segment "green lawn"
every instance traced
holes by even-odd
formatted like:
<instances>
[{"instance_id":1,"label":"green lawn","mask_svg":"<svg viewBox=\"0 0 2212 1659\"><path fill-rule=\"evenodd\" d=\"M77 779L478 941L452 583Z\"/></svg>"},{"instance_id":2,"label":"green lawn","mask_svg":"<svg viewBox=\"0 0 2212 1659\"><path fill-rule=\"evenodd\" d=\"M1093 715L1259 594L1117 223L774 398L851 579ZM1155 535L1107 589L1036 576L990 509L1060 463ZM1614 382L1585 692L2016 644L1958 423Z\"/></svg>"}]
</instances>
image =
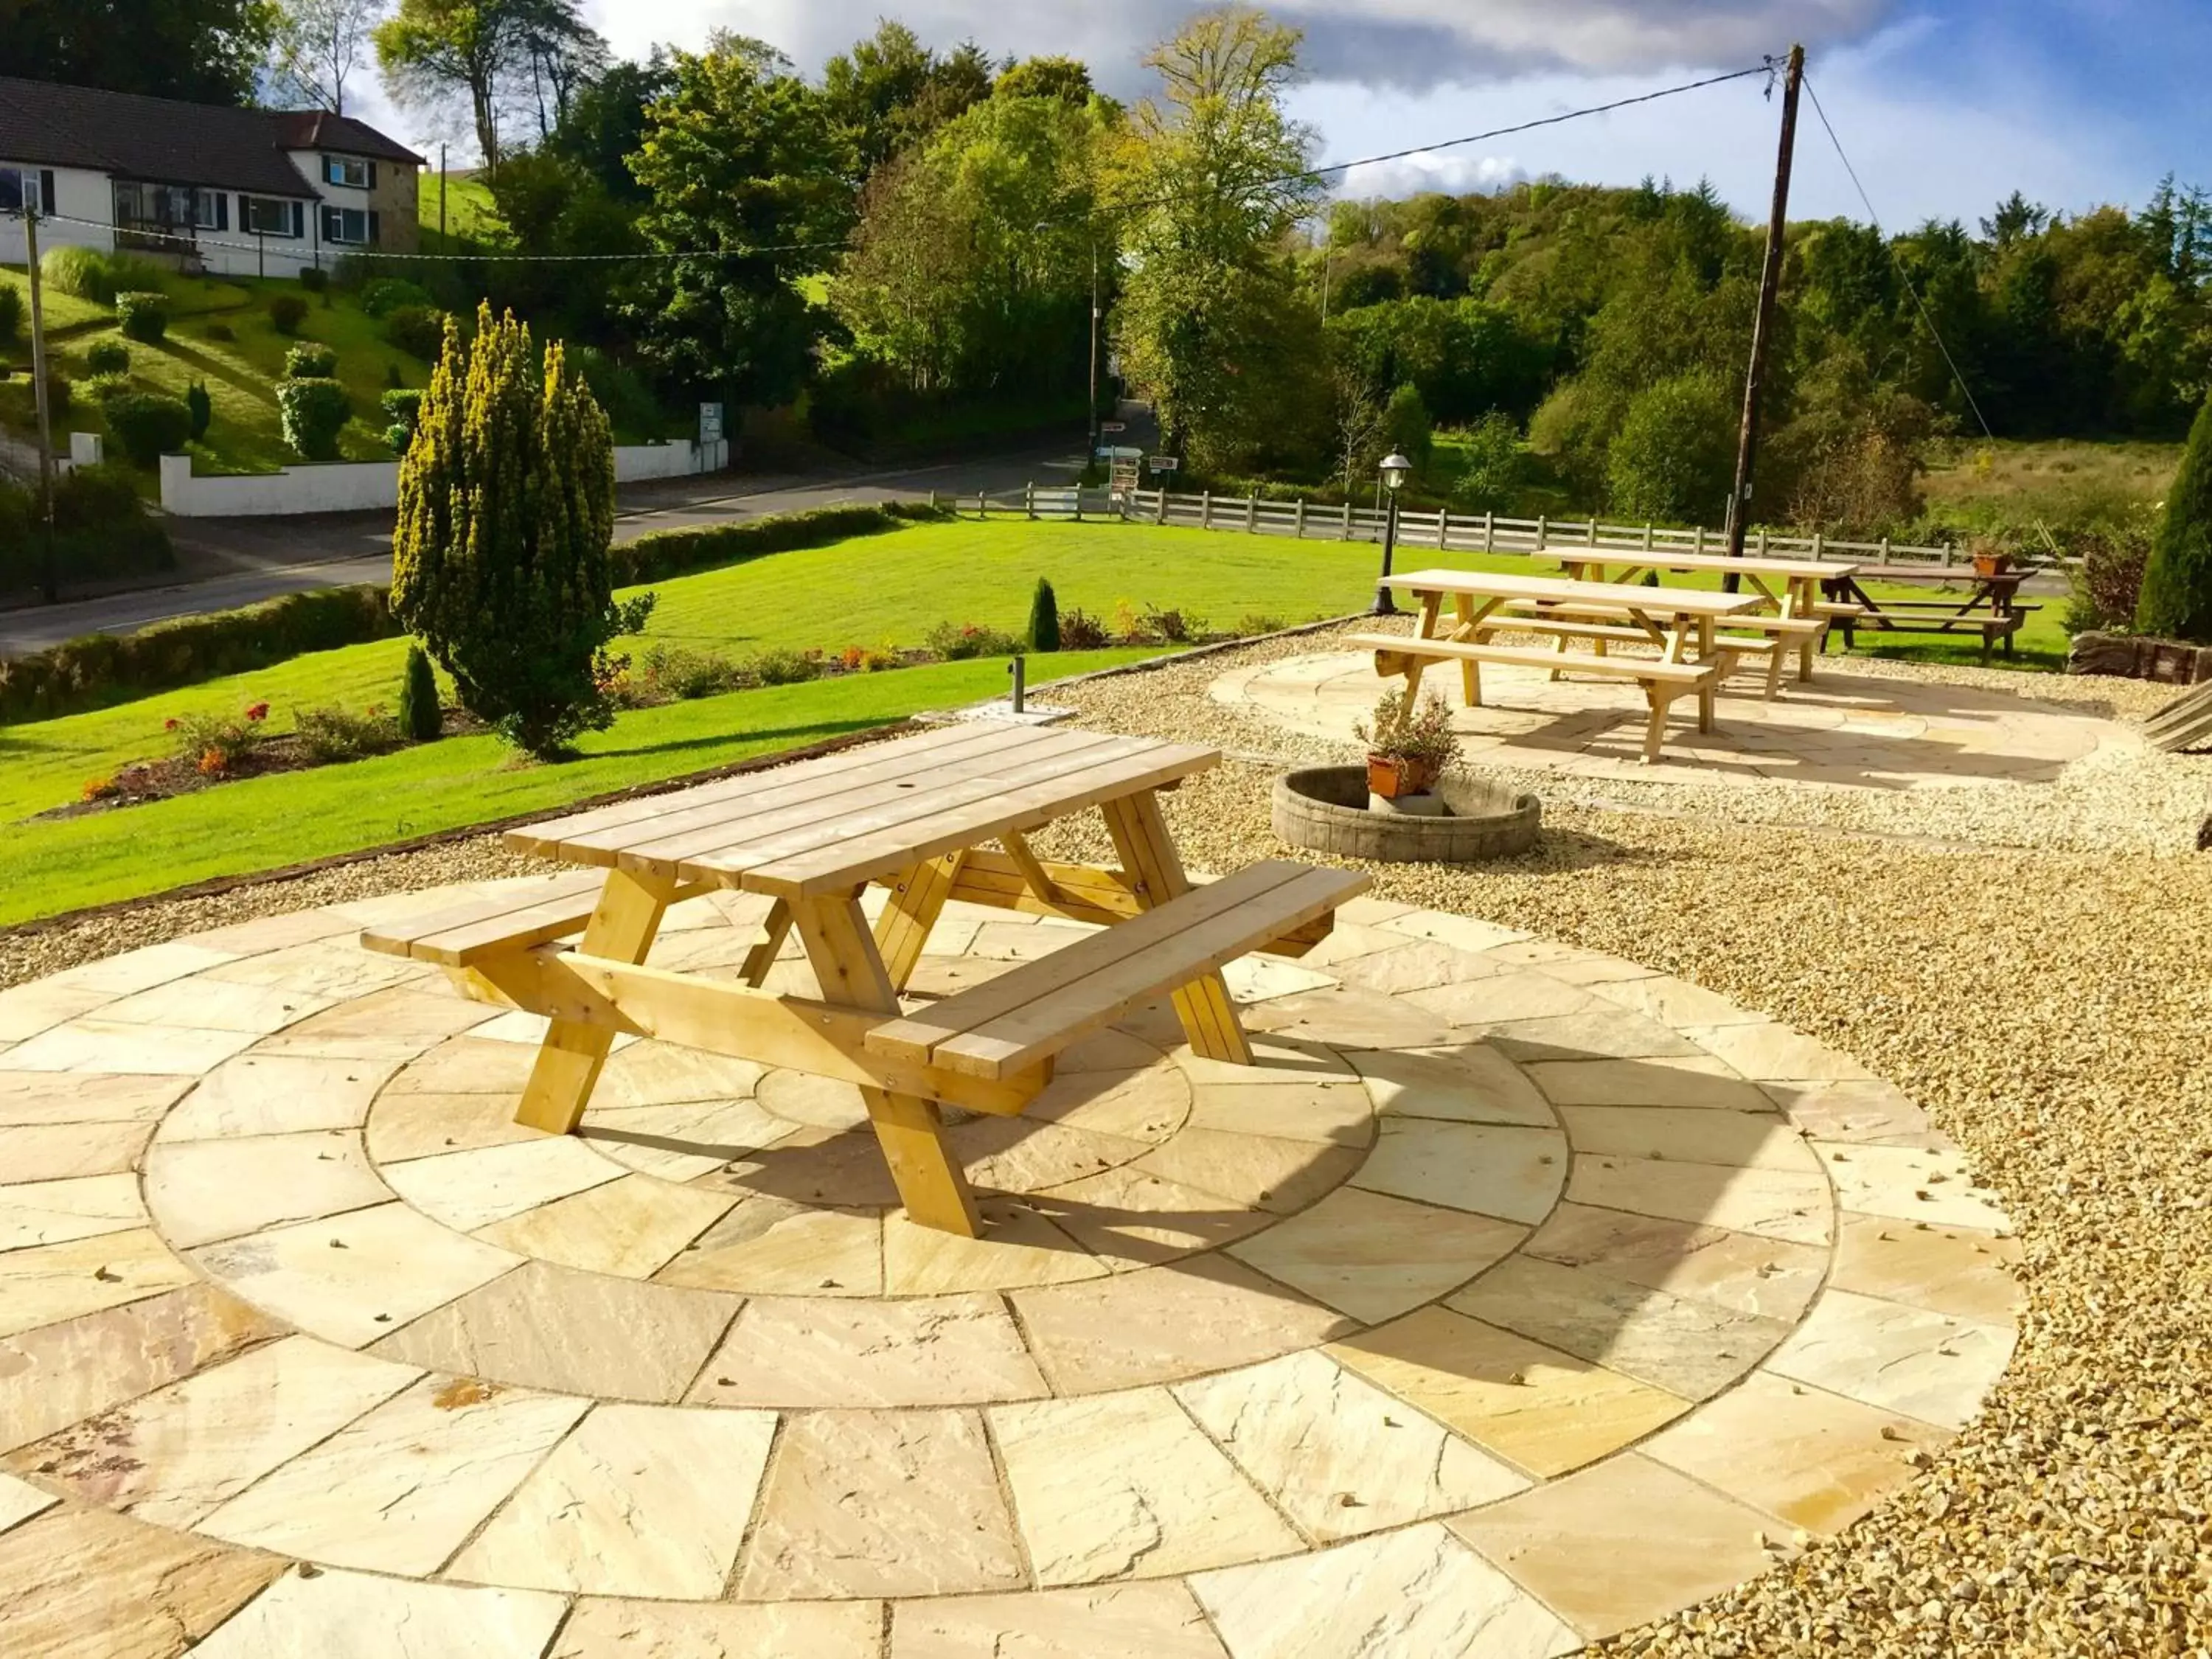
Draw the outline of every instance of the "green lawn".
<instances>
[{"instance_id":1,"label":"green lawn","mask_svg":"<svg viewBox=\"0 0 2212 1659\"><path fill-rule=\"evenodd\" d=\"M507 240L509 236L487 185L473 172L449 172L444 177L446 234L450 240ZM441 175L432 167L418 174L418 217L425 234L433 240L425 244L424 252L435 252L434 240L440 228Z\"/></svg>"},{"instance_id":2,"label":"green lawn","mask_svg":"<svg viewBox=\"0 0 2212 1659\"><path fill-rule=\"evenodd\" d=\"M223 876L282 866L506 816L555 810L577 799L892 722L915 712L983 699L1006 684L1004 663L985 659L745 692L623 714L611 731L584 738L581 759L554 767L519 761L494 737L453 738L355 763L234 782L193 795L73 819L9 826L0 836L9 879L0 890L0 927ZM1127 649L1063 656L1053 672L1079 672L1151 653ZM15 750L35 728L0 728L0 770L14 772Z\"/></svg>"}]
</instances>

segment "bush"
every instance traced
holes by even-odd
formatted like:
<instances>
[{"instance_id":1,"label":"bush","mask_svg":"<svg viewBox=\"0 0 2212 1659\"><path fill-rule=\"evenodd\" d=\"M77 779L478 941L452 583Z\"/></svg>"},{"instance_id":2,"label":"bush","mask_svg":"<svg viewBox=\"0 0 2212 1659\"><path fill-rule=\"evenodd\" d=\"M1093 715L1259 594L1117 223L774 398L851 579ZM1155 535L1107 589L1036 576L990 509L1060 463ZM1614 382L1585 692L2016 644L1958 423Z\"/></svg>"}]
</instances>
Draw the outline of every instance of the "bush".
<instances>
[{"instance_id":1,"label":"bush","mask_svg":"<svg viewBox=\"0 0 2212 1659\"><path fill-rule=\"evenodd\" d=\"M121 332L128 338L143 343L157 343L164 338L170 319L170 303L166 295L156 291L136 290L118 293L114 301Z\"/></svg>"},{"instance_id":2,"label":"bush","mask_svg":"<svg viewBox=\"0 0 2212 1659\"><path fill-rule=\"evenodd\" d=\"M1034 592L1028 627L1029 649L1039 653L1054 653L1061 648L1061 632L1055 593L1048 580L1040 577Z\"/></svg>"},{"instance_id":3,"label":"bush","mask_svg":"<svg viewBox=\"0 0 2212 1659\"><path fill-rule=\"evenodd\" d=\"M295 716L295 732L310 758L323 763L348 762L389 751L399 745L399 734L392 719L378 706L373 706L359 714L334 706L301 709Z\"/></svg>"},{"instance_id":4,"label":"bush","mask_svg":"<svg viewBox=\"0 0 2212 1659\"><path fill-rule=\"evenodd\" d=\"M1148 604L1139 630L1139 637L1150 641L1170 643L1190 643L1203 634L1206 625L1203 618L1179 609L1163 610Z\"/></svg>"},{"instance_id":5,"label":"bush","mask_svg":"<svg viewBox=\"0 0 2212 1659\"><path fill-rule=\"evenodd\" d=\"M83 383L83 393L89 401L103 409L114 398L131 393L132 388L129 375L121 374L105 374L95 375Z\"/></svg>"},{"instance_id":6,"label":"bush","mask_svg":"<svg viewBox=\"0 0 2212 1659\"><path fill-rule=\"evenodd\" d=\"M46 393L51 417L57 421L70 410L73 402L73 383L64 374L50 367L46 379Z\"/></svg>"},{"instance_id":7,"label":"bush","mask_svg":"<svg viewBox=\"0 0 2212 1659\"><path fill-rule=\"evenodd\" d=\"M1286 625L1280 617L1262 613L1250 613L1240 618L1235 625L1233 632L1237 637L1252 638L1280 632Z\"/></svg>"},{"instance_id":8,"label":"bush","mask_svg":"<svg viewBox=\"0 0 2212 1659\"><path fill-rule=\"evenodd\" d=\"M329 274L317 266L302 269L299 273L298 279L302 289L310 294L320 295L325 293L329 285Z\"/></svg>"},{"instance_id":9,"label":"bush","mask_svg":"<svg viewBox=\"0 0 2212 1659\"><path fill-rule=\"evenodd\" d=\"M309 308L307 301L299 295L280 292L269 301L268 312L272 325L279 334L288 337L294 336L306 317Z\"/></svg>"},{"instance_id":10,"label":"bush","mask_svg":"<svg viewBox=\"0 0 2212 1659\"><path fill-rule=\"evenodd\" d=\"M1078 608L1068 611L1060 619L1060 638L1063 649L1073 651L1091 650L1103 647L1110 642L1109 630L1101 620Z\"/></svg>"},{"instance_id":11,"label":"bush","mask_svg":"<svg viewBox=\"0 0 2212 1659\"><path fill-rule=\"evenodd\" d=\"M2063 623L2069 634L2095 630L2126 630L2134 628L2151 545L2150 526L2142 522L2077 531L2070 538L2069 551L2077 562L2068 569L2071 593Z\"/></svg>"},{"instance_id":12,"label":"bush","mask_svg":"<svg viewBox=\"0 0 2212 1659\"><path fill-rule=\"evenodd\" d=\"M413 282L394 277L379 277L366 282L359 293L362 309L373 318L383 319L401 307L434 308L434 302L428 292Z\"/></svg>"},{"instance_id":13,"label":"bush","mask_svg":"<svg viewBox=\"0 0 2212 1659\"><path fill-rule=\"evenodd\" d=\"M328 379L335 376L338 360L335 349L322 343L305 343L288 349L285 358L285 375L294 379Z\"/></svg>"},{"instance_id":14,"label":"bush","mask_svg":"<svg viewBox=\"0 0 2212 1659\"><path fill-rule=\"evenodd\" d=\"M125 455L139 466L153 467L163 454L181 452L192 435L192 416L186 404L179 399L156 394L125 392L106 398L104 413L107 428Z\"/></svg>"},{"instance_id":15,"label":"bush","mask_svg":"<svg viewBox=\"0 0 2212 1659\"><path fill-rule=\"evenodd\" d=\"M121 290L156 290L163 276L160 268L143 258L77 246L51 247L40 260L42 283L60 292L103 306L113 307Z\"/></svg>"},{"instance_id":16,"label":"bush","mask_svg":"<svg viewBox=\"0 0 2212 1659\"><path fill-rule=\"evenodd\" d=\"M228 343L235 341L235 333L229 325L220 320L212 320L203 325L200 329L201 337L209 342Z\"/></svg>"},{"instance_id":17,"label":"bush","mask_svg":"<svg viewBox=\"0 0 2212 1659\"><path fill-rule=\"evenodd\" d=\"M0 344L10 342L23 328L26 313L26 305L23 291L9 283L0 283Z\"/></svg>"},{"instance_id":18,"label":"bush","mask_svg":"<svg viewBox=\"0 0 2212 1659\"><path fill-rule=\"evenodd\" d=\"M811 547L893 530L905 523L944 521L954 516L950 510L908 502L833 507L727 523L652 532L609 550L616 586L628 586L696 569L726 567L774 553Z\"/></svg>"},{"instance_id":19,"label":"bush","mask_svg":"<svg viewBox=\"0 0 2212 1659\"><path fill-rule=\"evenodd\" d=\"M57 480L54 497L56 529L64 532L114 531L146 517L132 479L125 471L112 465L73 468Z\"/></svg>"},{"instance_id":20,"label":"bush","mask_svg":"<svg viewBox=\"0 0 2212 1659\"><path fill-rule=\"evenodd\" d=\"M421 404L424 393L420 389L402 389L387 390L380 395L380 405L386 416L397 428L402 428L410 437L418 422Z\"/></svg>"},{"instance_id":21,"label":"bush","mask_svg":"<svg viewBox=\"0 0 2212 1659\"><path fill-rule=\"evenodd\" d=\"M1465 511L1496 514L1512 512L1527 475L1520 429L1510 416L1493 411L1478 422L1464 434L1465 451L1460 471L1449 485L1451 504Z\"/></svg>"},{"instance_id":22,"label":"bush","mask_svg":"<svg viewBox=\"0 0 2212 1659\"><path fill-rule=\"evenodd\" d=\"M958 625L943 621L932 629L925 638L928 649L945 660L952 661L1015 654L1024 649L1023 642L1012 635L975 623Z\"/></svg>"},{"instance_id":23,"label":"bush","mask_svg":"<svg viewBox=\"0 0 2212 1659\"><path fill-rule=\"evenodd\" d=\"M208 778L220 778L232 775L240 762L259 747L267 738L265 722L270 706L265 702L251 704L236 718L196 712L166 720L165 729L171 738L176 757Z\"/></svg>"},{"instance_id":24,"label":"bush","mask_svg":"<svg viewBox=\"0 0 2212 1659\"><path fill-rule=\"evenodd\" d=\"M131 361L129 348L118 340L103 339L94 343L87 349L85 361L88 369L95 375L127 374Z\"/></svg>"},{"instance_id":25,"label":"bush","mask_svg":"<svg viewBox=\"0 0 2212 1659\"><path fill-rule=\"evenodd\" d=\"M803 652L790 648L779 648L762 653L749 665L750 676L763 687L808 683L819 676L822 665L819 652Z\"/></svg>"},{"instance_id":26,"label":"bush","mask_svg":"<svg viewBox=\"0 0 2212 1659\"><path fill-rule=\"evenodd\" d=\"M401 737L412 742L436 741L442 734L442 712L435 678L429 658L419 643L410 643L398 704L397 726Z\"/></svg>"},{"instance_id":27,"label":"bush","mask_svg":"<svg viewBox=\"0 0 2212 1659\"><path fill-rule=\"evenodd\" d=\"M188 387L185 401L191 418L191 439L196 441L203 438L211 424L212 407L210 397L204 383L196 380Z\"/></svg>"},{"instance_id":28,"label":"bush","mask_svg":"<svg viewBox=\"0 0 2212 1659\"><path fill-rule=\"evenodd\" d=\"M393 310L384 320L384 337L390 344L424 362L434 362L441 353L446 319L445 313L428 307L404 306Z\"/></svg>"},{"instance_id":29,"label":"bush","mask_svg":"<svg viewBox=\"0 0 2212 1659\"><path fill-rule=\"evenodd\" d=\"M1612 509L1634 519L1670 524L1709 524L1721 521L1732 483L1736 453L1738 411L1735 397L1719 376L1693 371L1654 385L1633 397L1609 447L1607 464L1608 498Z\"/></svg>"},{"instance_id":30,"label":"bush","mask_svg":"<svg viewBox=\"0 0 2212 1659\"><path fill-rule=\"evenodd\" d=\"M2165 514L2146 568L2136 616L2137 625L2148 635L2212 644L2212 397L2209 397L2191 428L2179 471L2167 491Z\"/></svg>"},{"instance_id":31,"label":"bush","mask_svg":"<svg viewBox=\"0 0 2212 1659\"><path fill-rule=\"evenodd\" d=\"M276 389L283 435L287 443L310 463L337 459L337 438L350 416L350 402L342 384L333 379L304 378L281 381Z\"/></svg>"},{"instance_id":32,"label":"bush","mask_svg":"<svg viewBox=\"0 0 2212 1659\"><path fill-rule=\"evenodd\" d=\"M646 653L635 680L646 700L657 702L675 700L696 700L764 683L757 669L742 668L719 654L655 644ZM792 677L798 681L814 678L811 670Z\"/></svg>"},{"instance_id":33,"label":"bush","mask_svg":"<svg viewBox=\"0 0 2212 1659\"><path fill-rule=\"evenodd\" d=\"M658 401L642 377L635 370L597 348L582 347L571 353L571 361L616 428L642 439L659 437L665 419Z\"/></svg>"}]
</instances>

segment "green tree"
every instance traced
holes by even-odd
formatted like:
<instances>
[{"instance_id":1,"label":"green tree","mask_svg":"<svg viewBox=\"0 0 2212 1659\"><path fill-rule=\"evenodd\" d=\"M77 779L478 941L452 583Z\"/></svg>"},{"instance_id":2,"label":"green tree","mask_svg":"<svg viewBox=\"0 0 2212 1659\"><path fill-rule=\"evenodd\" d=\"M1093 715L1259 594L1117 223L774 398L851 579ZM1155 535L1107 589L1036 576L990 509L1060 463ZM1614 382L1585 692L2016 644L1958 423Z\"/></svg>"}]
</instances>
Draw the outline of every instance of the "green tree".
<instances>
[{"instance_id":1,"label":"green tree","mask_svg":"<svg viewBox=\"0 0 2212 1659\"><path fill-rule=\"evenodd\" d=\"M844 148L820 94L793 73L788 61L763 42L719 34L705 54L675 54L676 88L648 111L647 134L631 169L653 201L638 224L649 246L679 256L659 260L628 312L640 329L641 350L669 378L698 387L723 386L730 401L772 405L789 401L801 386L828 318L798 287L800 278L829 269L852 216Z\"/></svg>"},{"instance_id":2,"label":"green tree","mask_svg":"<svg viewBox=\"0 0 2212 1659\"><path fill-rule=\"evenodd\" d=\"M998 98L1050 97L1079 106L1087 105L1095 93L1088 66L1077 58L1061 56L1036 56L1008 65L993 84L992 95Z\"/></svg>"},{"instance_id":3,"label":"green tree","mask_svg":"<svg viewBox=\"0 0 2212 1659\"><path fill-rule=\"evenodd\" d=\"M857 184L889 160L926 138L973 105L993 94L990 62L971 41L941 58L902 23L884 18L873 34L830 60L823 71L823 96L830 115L848 143L853 179Z\"/></svg>"},{"instance_id":4,"label":"green tree","mask_svg":"<svg viewBox=\"0 0 2212 1659\"><path fill-rule=\"evenodd\" d=\"M1433 449L1433 422L1419 389L1408 383L1395 388L1382 410L1381 437L1384 446L1413 461L1416 475L1426 477Z\"/></svg>"},{"instance_id":5,"label":"green tree","mask_svg":"<svg viewBox=\"0 0 2212 1659\"><path fill-rule=\"evenodd\" d=\"M1054 653L1060 649L1060 627L1055 592L1048 579L1039 577L1033 595L1026 636L1029 647L1036 653Z\"/></svg>"},{"instance_id":6,"label":"green tree","mask_svg":"<svg viewBox=\"0 0 2212 1659\"><path fill-rule=\"evenodd\" d=\"M421 405L416 435L402 463L394 546L393 611L452 677L464 704L533 757L560 758L581 731L605 728L613 714L601 685L612 668L606 650L614 639L642 629L653 597L616 604L607 555L613 520L612 446L606 419L555 343L538 359L528 329L508 314L496 319L484 305L470 342L450 320L441 359Z\"/></svg>"},{"instance_id":7,"label":"green tree","mask_svg":"<svg viewBox=\"0 0 2212 1659\"><path fill-rule=\"evenodd\" d=\"M2147 634L2212 644L2212 398L2209 398L2194 420L2179 473L2168 489L2164 516L2146 568L2137 611L2137 625Z\"/></svg>"},{"instance_id":8,"label":"green tree","mask_svg":"<svg viewBox=\"0 0 2212 1659\"><path fill-rule=\"evenodd\" d=\"M1521 432L1510 416L1494 412L1483 417L1462 434L1463 452L1460 471L1449 487L1453 504L1468 511L1498 514L1512 512L1524 482L1526 469Z\"/></svg>"},{"instance_id":9,"label":"green tree","mask_svg":"<svg viewBox=\"0 0 2212 1659\"><path fill-rule=\"evenodd\" d=\"M629 158L641 149L648 126L647 110L674 89L677 79L665 52L657 46L645 62L619 61L574 93L544 151L584 170L612 198L641 205L648 198L630 171Z\"/></svg>"},{"instance_id":10,"label":"green tree","mask_svg":"<svg viewBox=\"0 0 2212 1659\"><path fill-rule=\"evenodd\" d=\"M403 738L416 742L436 741L442 734L442 711L430 659L419 644L410 642L397 707L397 726Z\"/></svg>"},{"instance_id":11,"label":"green tree","mask_svg":"<svg viewBox=\"0 0 2212 1659\"><path fill-rule=\"evenodd\" d=\"M386 0L275 0L275 26L271 48L271 70L276 88L288 102L344 113L347 84L374 56L374 33L386 10Z\"/></svg>"},{"instance_id":12,"label":"green tree","mask_svg":"<svg viewBox=\"0 0 2212 1659\"><path fill-rule=\"evenodd\" d=\"M373 36L386 88L398 102L420 108L436 107L457 97L465 97L484 166L495 171L502 156L500 100L505 76L513 64L517 23L514 0L401 0L396 15L379 25Z\"/></svg>"},{"instance_id":13,"label":"green tree","mask_svg":"<svg viewBox=\"0 0 2212 1659\"><path fill-rule=\"evenodd\" d=\"M1694 371L1656 383L1631 398L1611 444L1607 477L1612 509L1632 518L1674 524L1715 524L1723 514L1734 476L1737 410L1728 384L1715 374Z\"/></svg>"},{"instance_id":14,"label":"green tree","mask_svg":"<svg viewBox=\"0 0 2212 1659\"><path fill-rule=\"evenodd\" d=\"M0 4L0 64L7 75L199 102L243 106L252 103L276 21L268 0L7 0Z\"/></svg>"},{"instance_id":15,"label":"green tree","mask_svg":"<svg viewBox=\"0 0 2212 1659\"><path fill-rule=\"evenodd\" d=\"M1110 205L1122 216L1127 277L1115 329L1127 378L1155 401L1170 450L1188 455L1205 471L1224 468L1279 442L1283 423L1301 416L1325 422L1328 404L1311 311L1297 295L1285 238L1317 203L1322 185L1309 172L1314 133L1288 116L1285 98L1297 75L1300 33L1245 6L1203 13L1144 59L1161 79L1160 94L1137 107L1111 173Z\"/></svg>"}]
</instances>

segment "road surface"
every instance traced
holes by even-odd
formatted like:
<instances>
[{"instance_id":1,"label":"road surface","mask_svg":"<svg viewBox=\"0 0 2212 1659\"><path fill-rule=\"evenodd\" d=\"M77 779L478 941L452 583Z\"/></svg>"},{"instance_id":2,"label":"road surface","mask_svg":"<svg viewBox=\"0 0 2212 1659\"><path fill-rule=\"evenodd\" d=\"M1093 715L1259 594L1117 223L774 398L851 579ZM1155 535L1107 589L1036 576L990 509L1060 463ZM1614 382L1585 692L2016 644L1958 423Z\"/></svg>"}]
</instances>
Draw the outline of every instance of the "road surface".
<instances>
[{"instance_id":1,"label":"road surface","mask_svg":"<svg viewBox=\"0 0 2212 1659\"><path fill-rule=\"evenodd\" d=\"M91 633L126 634L168 618L243 605L290 592L390 580L390 513L169 521L185 580L56 605L0 611L0 659L32 653ZM1025 482L1068 482L1080 467L1080 456L1058 447L1001 457L830 477L795 475L774 479L725 474L624 487L619 495L616 539L621 542L657 529L720 522L841 503L922 498L933 489L945 494L1018 489Z\"/></svg>"}]
</instances>

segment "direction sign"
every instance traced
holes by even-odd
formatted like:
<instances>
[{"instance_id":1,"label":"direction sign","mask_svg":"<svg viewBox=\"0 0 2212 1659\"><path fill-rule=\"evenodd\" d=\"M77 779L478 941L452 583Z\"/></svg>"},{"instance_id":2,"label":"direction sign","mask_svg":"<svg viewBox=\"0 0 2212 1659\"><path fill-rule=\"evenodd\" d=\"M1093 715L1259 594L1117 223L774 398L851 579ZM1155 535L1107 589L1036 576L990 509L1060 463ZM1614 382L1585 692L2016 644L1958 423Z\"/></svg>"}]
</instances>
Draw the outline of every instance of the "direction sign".
<instances>
[{"instance_id":1,"label":"direction sign","mask_svg":"<svg viewBox=\"0 0 2212 1659\"><path fill-rule=\"evenodd\" d=\"M1149 464L1152 470L1161 471L1172 471L1176 470L1180 464L1179 458L1169 456L1156 456L1152 459Z\"/></svg>"},{"instance_id":2,"label":"direction sign","mask_svg":"<svg viewBox=\"0 0 2212 1659\"><path fill-rule=\"evenodd\" d=\"M1109 434L1124 432L1127 428L1126 422L1116 421L1101 422L1100 428L1101 432Z\"/></svg>"}]
</instances>

